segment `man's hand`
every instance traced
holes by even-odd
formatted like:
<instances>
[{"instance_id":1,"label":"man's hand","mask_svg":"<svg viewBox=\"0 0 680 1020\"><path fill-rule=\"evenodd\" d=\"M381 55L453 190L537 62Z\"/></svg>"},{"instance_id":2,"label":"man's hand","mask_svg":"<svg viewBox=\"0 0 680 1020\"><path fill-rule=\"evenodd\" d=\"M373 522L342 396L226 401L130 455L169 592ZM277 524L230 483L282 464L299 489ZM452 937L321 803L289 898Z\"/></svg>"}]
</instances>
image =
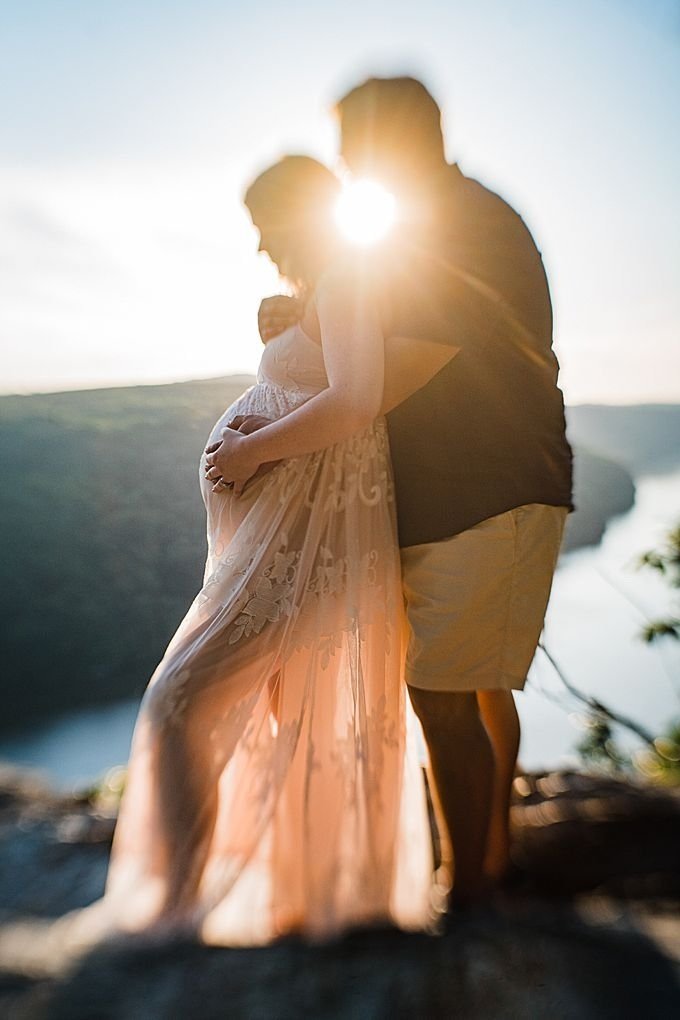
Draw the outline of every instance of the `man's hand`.
<instances>
[{"instance_id":1,"label":"man's hand","mask_svg":"<svg viewBox=\"0 0 680 1020\"><path fill-rule=\"evenodd\" d=\"M301 319L304 312L304 301L290 296L278 295L263 299L258 309L258 328L261 339L264 344L295 324Z\"/></svg>"}]
</instances>

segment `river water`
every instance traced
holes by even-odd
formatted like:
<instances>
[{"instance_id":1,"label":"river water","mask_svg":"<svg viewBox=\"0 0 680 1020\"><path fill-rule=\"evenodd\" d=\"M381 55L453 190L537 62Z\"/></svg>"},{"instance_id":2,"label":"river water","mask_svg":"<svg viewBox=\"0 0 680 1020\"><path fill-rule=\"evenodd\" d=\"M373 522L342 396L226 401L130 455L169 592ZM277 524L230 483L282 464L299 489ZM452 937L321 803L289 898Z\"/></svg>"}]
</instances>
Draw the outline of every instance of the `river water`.
<instances>
[{"instance_id":1,"label":"river water","mask_svg":"<svg viewBox=\"0 0 680 1020\"><path fill-rule=\"evenodd\" d=\"M542 640L569 681L618 711L635 719L656 733L680 711L680 643L669 638L649 647L638 636L644 621L668 614L671 603L670 587L653 571L634 569L638 555L658 544L670 528L680 522L680 469L674 473L637 479L636 502L629 512L610 522L599 546L563 555L555 579ZM42 770L54 784L66 789L94 779L112 765L126 762L138 703L135 699L96 709L73 712L0 742L0 759ZM539 649L525 691L516 695L523 731L520 760L524 769L575 765L579 762L574 747L583 734L580 707L564 690L551 665ZM623 734L621 743L634 748L635 740Z\"/></svg>"}]
</instances>

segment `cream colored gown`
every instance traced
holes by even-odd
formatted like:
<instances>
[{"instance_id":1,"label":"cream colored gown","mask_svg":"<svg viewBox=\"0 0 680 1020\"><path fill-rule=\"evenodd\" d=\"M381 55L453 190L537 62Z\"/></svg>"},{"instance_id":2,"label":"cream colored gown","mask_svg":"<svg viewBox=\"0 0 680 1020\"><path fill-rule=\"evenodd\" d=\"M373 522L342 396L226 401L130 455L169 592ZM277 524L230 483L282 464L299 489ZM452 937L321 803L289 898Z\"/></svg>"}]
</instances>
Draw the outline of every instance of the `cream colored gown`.
<instances>
[{"instance_id":1,"label":"cream colored gown","mask_svg":"<svg viewBox=\"0 0 680 1020\"><path fill-rule=\"evenodd\" d=\"M208 944L261 944L293 930L322 939L355 925L392 922L406 928L425 928L431 915L432 859L424 789L414 746L414 722L402 677L403 604L388 442L383 418L334 447L283 462L237 498L228 490L213 494L201 461L199 480L207 512L208 551L204 582L150 680L140 705L104 896L91 910L126 930L158 930L185 924ZM327 386L322 350L297 325L266 345L256 383L215 422L210 442L235 414L285 415Z\"/></svg>"}]
</instances>

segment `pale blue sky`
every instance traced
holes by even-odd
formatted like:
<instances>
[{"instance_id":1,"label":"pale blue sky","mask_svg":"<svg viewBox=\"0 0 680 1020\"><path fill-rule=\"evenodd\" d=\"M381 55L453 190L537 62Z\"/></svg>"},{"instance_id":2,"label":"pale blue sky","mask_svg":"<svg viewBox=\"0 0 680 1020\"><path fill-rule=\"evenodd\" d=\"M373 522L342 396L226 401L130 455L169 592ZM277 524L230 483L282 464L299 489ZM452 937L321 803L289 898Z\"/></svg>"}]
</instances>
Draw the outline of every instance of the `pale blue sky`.
<instances>
[{"instance_id":1,"label":"pale blue sky","mask_svg":"<svg viewBox=\"0 0 680 1020\"><path fill-rule=\"evenodd\" d=\"M680 86L680 6L667 0L570 0L365 2L288 4L131 0L23 3L0 2L0 224L2 392L20 392L180 379L254 370L260 353L254 321L259 297L276 287L276 276L264 257L255 255L255 236L239 201L244 185L254 172L285 151L306 151L332 162L336 145L334 124L326 111L335 97L368 73L412 72L424 79L444 107L449 156L515 204L533 230L549 271L556 314L556 343L567 401L680 400L680 141L676 115Z\"/></svg>"}]
</instances>

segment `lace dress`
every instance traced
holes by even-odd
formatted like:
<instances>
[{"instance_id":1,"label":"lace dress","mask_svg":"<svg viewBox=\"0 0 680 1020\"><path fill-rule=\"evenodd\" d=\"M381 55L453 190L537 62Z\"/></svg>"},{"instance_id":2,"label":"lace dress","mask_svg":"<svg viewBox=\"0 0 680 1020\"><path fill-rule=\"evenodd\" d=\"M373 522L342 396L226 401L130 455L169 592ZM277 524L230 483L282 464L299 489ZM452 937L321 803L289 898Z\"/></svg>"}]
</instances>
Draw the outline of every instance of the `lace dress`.
<instances>
[{"instance_id":1,"label":"lace dress","mask_svg":"<svg viewBox=\"0 0 680 1020\"><path fill-rule=\"evenodd\" d=\"M388 441L383 418L331 448L283 462L236 498L229 490L213 493L201 460L199 480L207 512L208 550L204 582L150 680L140 705L103 899L89 909L131 932L187 924L206 944L260 944L293 930L324 939L350 926L390 921L408 929L426 927L431 914L432 862L425 796L414 746L414 721L402 680L403 606ZM322 350L297 325L266 345L256 383L226 410L210 432L210 442L236 413L282 417L327 386Z\"/></svg>"}]
</instances>

